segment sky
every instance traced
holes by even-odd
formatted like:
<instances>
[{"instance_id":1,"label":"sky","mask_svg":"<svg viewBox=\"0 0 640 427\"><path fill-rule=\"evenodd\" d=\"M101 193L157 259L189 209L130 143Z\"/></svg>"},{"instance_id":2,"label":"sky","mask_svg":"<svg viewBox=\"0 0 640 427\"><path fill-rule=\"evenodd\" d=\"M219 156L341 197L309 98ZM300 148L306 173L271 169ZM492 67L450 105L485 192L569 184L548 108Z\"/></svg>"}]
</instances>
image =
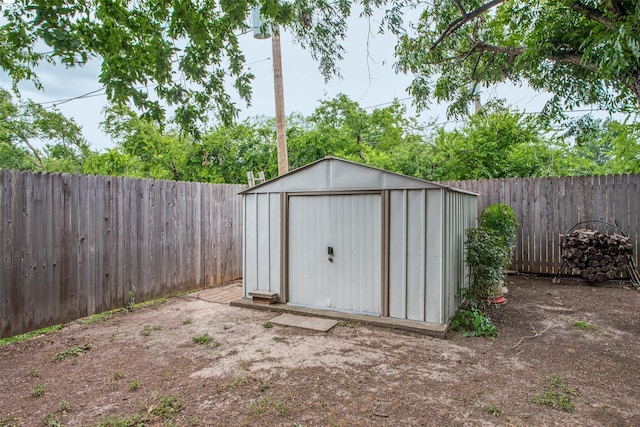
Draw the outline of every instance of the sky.
<instances>
[{"instance_id":1,"label":"sky","mask_svg":"<svg viewBox=\"0 0 640 427\"><path fill-rule=\"evenodd\" d=\"M387 105L397 99L407 106L408 113L424 123L431 121L453 127L457 123L446 118L446 105L433 104L428 111L423 111L418 115L412 105L412 99L406 90L412 79L411 75L398 74L393 70L395 37L389 34L378 34L379 19L373 18L370 22L354 16L350 22L349 29L345 43L346 51L345 58L340 64L342 77L325 82L310 54L294 43L290 34L283 30L281 37L285 107L286 116L294 112L306 115L311 114L322 99L330 99L343 92L364 108L370 109ZM98 80L100 64L95 60L82 67L68 69L61 66L56 67L46 64L39 68L38 73L46 90L38 92L30 83L21 83L20 88L23 95L50 108L55 105L65 116L74 118L81 127L92 148L101 151L114 145L110 138L102 132L100 125L106 100ZM241 45L245 53L247 67L254 73L252 105L247 107L237 98L237 104L242 110L239 119L243 120L252 116L275 116L271 40L257 40L249 33L241 36ZM539 112L549 96L534 91L526 86L499 85L489 88L484 88L480 95L482 104L492 98L506 98L508 104L521 111ZM0 73L0 85L7 88L10 84L6 75Z\"/></svg>"}]
</instances>

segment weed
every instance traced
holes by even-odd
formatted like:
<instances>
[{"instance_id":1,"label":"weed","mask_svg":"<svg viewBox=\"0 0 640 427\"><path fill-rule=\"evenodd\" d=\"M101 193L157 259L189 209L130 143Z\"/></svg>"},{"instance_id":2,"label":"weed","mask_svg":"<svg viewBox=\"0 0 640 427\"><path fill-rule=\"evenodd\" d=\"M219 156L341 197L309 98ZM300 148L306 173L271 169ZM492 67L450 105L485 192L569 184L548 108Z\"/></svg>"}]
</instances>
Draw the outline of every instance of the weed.
<instances>
[{"instance_id":1,"label":"weed","mask_svg":"<svg viewBox=\"0 0 640 427\"><path fill-rule=\"evenodd\" d=\"M116 334L114 333L112 333L109 338L110 342L114 342L116 339Z\"/></svg>"},{"instance_id":2,"label":"weed","mask_svg":"<svg viewBox=\"0 0 640 427\"><path fill-rule=\"evenodd\" d=\"M44 415L43 420L45 426L52 427L61 427L64 425L58 420L57 416L53 413L48 413Z\"/></svg>"},{"instance_id":3,"label":"weed","mask_svg":"<svg viewBox=\"0 0 640 427\"><path fill-rule=\"evenodd\" d=\"M162 326L160 325L154 325L153 327L150 325L145 325L140 333L141 335L146 336L151 336L156 331L162 330Z\"/></svg>"},{"instance_id":4,"label":"weed","mask_svg":"<svg viewBox=\"0 0 640 427\"><path fill-rule=\"evenodd\" d=\"M98 424L98 427L134 427L140 426L147 425L140 414L136 414L126 418L122 418L117 415L111 415L106 417L102 416L100 418L100 424Z\"/></svg>"},{"instance_id":5,"label":"weed","mask_svg":"<svg viewBox=\"0 0 640 427\"><path fill-rule=\"evenodd\" d=\"M134 380L129 383L129 390L132 391L136 391L140 388L140 384L139 381L135 380Z\"/></svg>"},{"instance_id":6,"label":"weed","mask_svg":"<svg viewBox=\"0 0 640 427\"><path fill-rule=\"evenodd\" d=\"M181 412L184 408L183 404L175 397L167 396L169 397L162 397L156 406L152 408L151 413L152 414L163 419L172 419L177 413Z\"/></svg>"},{"instance_id":7,"label":"weed","mask_svg":"<svg viewBox=\"0 0 640 427\"><path fill-rule=\"evenodd\" d=\"M563 384L561 382L558 376L554 376L550 381L550 385L544 388L542 392L537 394L529 399L532 402L551 407L555 409L562 410L566 412L573 412L574 408L573 397L578 395L577 390Z\"/></svg>"},{"instance_id":8,"label":"weed","mask_svg":"<svg viewBox=\"0 0 640 427\"><path fill-rule=\"evenodd\" d=\"M59 324L23 334L18 335L11 337L0 339L0 347L4 346L11 343L25 341L35 337L47 334L52 333L61 329L63 325Z\"/></svg>"},{"instance_id":9,"label":"weed","mask_svg":"<svg viewBox=\"0 0 640 427\"><path fill-rule=\"evenodd\" d=\"M114 380L119 380L125 378L125 376L122 372L118 371L117 371L112 374L113 381Z\"/></svg>"},{"instance_id":10,"label":"weed","mask_svg":"<svg viewBox=\"0 0 640 427\"><path fill-rule=\"evenodd\" d=\"M69 412L73 409L72 404L66 401L61 401L58 406L59 411L63 413L65 413Z\"/></svg>"},{"instance_id":11,"label":"weed","mask_svg":"<svg viewBox=\"0 0 640 427\"><path fill-rule=\"evenodd\" d=\"M497 329L491 318L478 308L471 306L467 308L461 308L451 321L451 326L452 330L463 330L463 336L473 336L490 338L494 338L497 334Z\"/></svg>"},{"instance_id":12,"label":"weed","mask_svg":"<svg viewBox=\"0 0 640 427\"><path fill-rule=\"evenodd\" d=\"M246 384L250 381L247 377L243 376L238 376L233 379L225 384L214 388L214 393L220 393L234 389L242 386Z\"/></svg>"},{"instance_id":13,"label":"weed","mask_svg":"<svg viewBox=\"0 0 640 427\"><path fill-rule=\"evenodd\" d=\"M258 415L268 410L273 410L281 415L285 413L287 409L285 404L276 400L271 396L262 396L254 403L250 403L249 408L253 414Z\"/></svg>"},{"instance_id":14,"label":"weed","mask_svg":"<svg viewBox=\"0 0 640 427\"><path fill-rule=\"evenodd\" d=\"M30 369L28 372L28 376L36 378L40 376L40 371L37 369Z\"/></svg>"},{"instance_id":15,"label":"weed","mask_svg":"<svg viewBox=\"0 0 640 427\"><path fill-rule=\"evenodd\" d=\"M596 325L591 324L585 321L574 321L573 326L578 329L585 331L596 331L600 328Z\"/></svg>"},{"instance_id":16,"label":"weed","mask_svg":"<svg viewBox=\"0 0 640 427\"><path fill-rule=\"evenodd\" d=\"M484 409L487 413L497 417L500 417L502 414L502 410L501 410L498 408L491 405L487 405Z\"/></svg>"},{"instance_id":17,"label":"weed","mask_svg":"<svg viewBox=\"0 0 640 427\"><path fill-rule=\"evenodd\" d=\"M210 343L212 339L208 334L209 333L206 333L203 335L192 337L192 341L196 344L208 344Z\"/></svg>"},{"instance_id":18,"label":"weed","mask_svg":"<svg viewBox=\"0 0 640 427\"><path fill-rule=\"evenodd\" d=\"M263 392L269 389L270 385L266 383L261 382L258 384L258 388L260 392Z\"/></svg>"},{"instance_id":19,"label":"weed","mask_svg":"<svg viewBox=\"0 0 640 427\"><path fill-rule=\"evenodd\" d=\"M269 329L273 328L273 324L270 322L266 322L262 325L265 329Z\"/></svg>"},{"instance_id":20,"label":"weed","mask_svg":"<svg viewBox=\"0 0 640 427\"><path fill-rule=\"evenodd\" d=\"M282 341L282 338L278 336L273 336L272 339L273 341L278 342Z\"/></svg>"},{"instance_id":21,"label":"weed","mask_svg":"<svg viewBox=\"0 0 640 427\"><path fill-rule=\"evenodd\" d=\"M53 362L58 362L68 357L76 357L80 355L85 353L91 349L91 344L87 344L83 345L74 347L70 349L64 350L57 353L53 358Z\"/></svg>"},{"instance_id":22,"label":"weed","mask_svg":"<svg viewBox=\"0 0 640 427\"><path fill-rule=\"evenodd\" d=\"M44 384L40 383L40 384L35 385L31 392L31 396L34 397L39 397L43 395L45 393L46 389L46 384Z\"/></svg>"},{"instance_id":23,"label":"weed","mask_svg":"<svg viewBox=\"0 0 640 427\"><path fill-rule=\"evenodd\" d=\"M194 321L190 318L185 318L187 319L184 319L182 323L184 324L182 325L186 325L194 323L192 322Z\"/></svg>"},{"instance_id":24,"label":"weed","mask_svg":"<svg viewBox=\"0 0 640 427\"><path fill-rule=\"evenodd\" d=\"M0 427L21 427L22 423L17 417L13 416L9 416L5 418L0 418Z\"/></svg>"},{"instance_id":25,"label":"weed","mask_svg":"<svg viewBox=\"0 0 640 427\"><path fill-rule=\"evenodd\" d=\"M231 325L225 324L223 326L224 331L225 330L227 330L231 328Z\"/></svg>"},{"instance_id":26,"label":"weed","mask_svg":"<svg viewBox=\"0 0 640 427\"><path fill-rule=\"evenodd\" d=\"M126 307L126 311L128 312L132 312L135 308L135 286L131 286L130 290L128 292L128 297L129 299Z\"/></svg>"}]
</instances>

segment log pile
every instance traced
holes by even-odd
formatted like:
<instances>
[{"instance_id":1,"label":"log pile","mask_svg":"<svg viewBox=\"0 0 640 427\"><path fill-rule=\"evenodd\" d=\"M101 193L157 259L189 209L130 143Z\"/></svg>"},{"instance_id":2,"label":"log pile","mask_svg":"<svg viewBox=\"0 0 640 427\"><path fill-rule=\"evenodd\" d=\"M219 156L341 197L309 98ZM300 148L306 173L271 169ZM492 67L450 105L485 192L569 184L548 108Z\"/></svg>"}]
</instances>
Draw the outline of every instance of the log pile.
<instances>
[{"instance_id":1,"label":"log pile","mask_svg":"<svg viewBox=\"0 0 640 427\"><path fill-rule=\"evenodd\" d=\"M604 234L598 231L581 229L573 231L564 237L561 247L561 255L572 274L591 281L603 282L609 279L619 278L622 272L626 272L632 258L632 246L628 237L615 233L611 235Z\"/></svg>"}]
</instances>

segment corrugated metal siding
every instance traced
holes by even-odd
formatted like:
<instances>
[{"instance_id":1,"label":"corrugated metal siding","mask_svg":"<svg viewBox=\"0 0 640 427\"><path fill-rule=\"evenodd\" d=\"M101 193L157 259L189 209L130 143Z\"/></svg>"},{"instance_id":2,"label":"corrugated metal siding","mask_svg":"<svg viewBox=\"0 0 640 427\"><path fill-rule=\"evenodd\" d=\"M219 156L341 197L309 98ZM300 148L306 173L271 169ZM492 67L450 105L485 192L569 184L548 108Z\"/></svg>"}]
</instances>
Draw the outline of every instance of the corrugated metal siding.
<instances>
[{"instance_id":1,"label":"corrugated metal siding","mask_svg":"<svg viewBox=\"0 0 640 427\"><path fill-rule=\"evenodd\" d=\"M381 313L381 196L377 194L355 194L351 195L302 195L289 197L288 228L289 286L288 303L293 304L375 315ZM334 249L333 263L328 260L328 246Z\"/></svg>"},{"instance_id":2,"label":"corrugated metal siding","mask_svg":"<svg viewBox=\"0 0 640 427\"><path fill-rule=\"evenodd\" d=\"M443 189L423 190L395 190L390 192L389 245L389 313L391 317L439 323L442 316L442 261L443 233L442 229Z\"/></svg>"},{"instance_id":3,"label":"corrugated metal siding","mask_svg":"<svg viewBox=\"0 0 640 427\"><path fill-rule=\"evenodd\" d=\"M243 286L244 296L248 298L248 292L255 290L261 290L275 292L280 292L280 199L277 193L269 194L248 194L244 196L244 220L245 228L243 246L244 250L243 275Z\"/></svg>"},{"instance_id":4,"label":"corrugated metal siding","mask_svg":"<svg viewBox=\"0 0 640 427\"><path fill-rule=\"evenodd\" d=\"M444 308L442 323L446 323L457 310L461 301L459 289L463 287L468 287L468 278L469 270L465 263L464 246L466 229L477 226L477 197L463 193L447 192L445 198L445 228L444 249L445 267L443 304Z\"/></svg>"}]
</instances>

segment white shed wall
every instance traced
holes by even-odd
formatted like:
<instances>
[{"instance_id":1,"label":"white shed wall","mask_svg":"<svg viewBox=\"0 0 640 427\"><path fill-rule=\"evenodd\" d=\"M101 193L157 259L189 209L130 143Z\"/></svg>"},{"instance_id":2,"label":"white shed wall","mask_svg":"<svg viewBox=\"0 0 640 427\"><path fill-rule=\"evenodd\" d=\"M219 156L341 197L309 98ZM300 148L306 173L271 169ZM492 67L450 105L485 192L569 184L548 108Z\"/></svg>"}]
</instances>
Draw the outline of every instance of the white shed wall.
<instances>
[{"instance_id":1,"label":"white shed wall","mask_svg":"<svg viewBox=\"0 0 640 427\"><path fill-rule=\"evenodd\" d=\"M469 269L465 262L465 229L477 227L477 197L468 194L448 191L445 196L445 224L444 253L445 258L444 271L444 289L443 300L444 310L442 323L448 322L449 318L455 314L461 302L459 288L469 286Z\"/></svg>"},{"instance_id":2,"label":"white shed wall","mask_svg":"<svg viewBox=\"0 0 640 427\"><path fill-rule=\"evenodd\" d=\"M280 293L280 258L281 222L280 194L274 193L266 193L262 194L245 194L244 199L244 221L245 227L243 247L243 293L246 298L250 291L257 290L276 292Z\"/></svg>"},{"instance_id":3,"label":"white shed wall","mask_svg":"<svg viewBox=\"0 0 640 427\"><path fill-rule=\"evenodd\" d=\"M389 317L430 322L440 324L443 316L441 297L442 293L443 267L442 257L443 239L443 215L444 189L423 189L419 190L390 190L389 236Z\"/></svg>"}]
</instances>

